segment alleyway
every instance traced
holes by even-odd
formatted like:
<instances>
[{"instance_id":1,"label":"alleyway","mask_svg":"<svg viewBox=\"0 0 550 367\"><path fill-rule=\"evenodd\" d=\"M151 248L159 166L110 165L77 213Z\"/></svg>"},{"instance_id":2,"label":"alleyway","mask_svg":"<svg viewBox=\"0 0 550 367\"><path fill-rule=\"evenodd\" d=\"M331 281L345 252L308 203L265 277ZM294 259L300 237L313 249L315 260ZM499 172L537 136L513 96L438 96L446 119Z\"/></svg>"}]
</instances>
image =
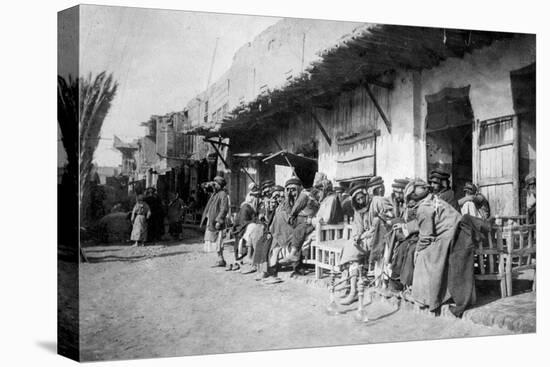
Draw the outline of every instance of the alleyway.
<instances>
[{"instance_id":1,"label":"alleyway","mask_svg":"<svg viewBox=\"0 0 550 367\"><path fill-rule=\"evenodd\" d=\"M334 317L326 316L324 310L328 300L327 291L291 280L275 285L267 285L254 280L255 274L246 275L210 268L214 255L201 253L200 239L196 238L179 243L137 248L125 246L93 247L86 249L91 262L82 264L80 278L81 314L81 343L83 360L120 359L201 354L321 346L506 334L506 330L481 326L446 318L435 318L402 310L368 325L358 324L353 317L353 312Z\"/></svg>"}]
</instances>

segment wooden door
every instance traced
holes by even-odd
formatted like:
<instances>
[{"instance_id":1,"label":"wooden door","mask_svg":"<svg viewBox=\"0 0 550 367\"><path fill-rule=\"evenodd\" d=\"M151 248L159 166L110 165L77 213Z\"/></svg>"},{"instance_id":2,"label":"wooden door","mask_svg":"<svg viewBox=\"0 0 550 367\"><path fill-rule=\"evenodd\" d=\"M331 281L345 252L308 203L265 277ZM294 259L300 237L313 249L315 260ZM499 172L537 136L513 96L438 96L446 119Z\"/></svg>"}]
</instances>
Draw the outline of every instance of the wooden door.
<instances>
[{"instance_id":1,"label":"wooden door","mask_svg":"<svg viewBox=\"0 0 550 367\"><path fill-rule=\"evenodd\" d=\"M476 120L473 133L473 179L482 193L489 201L492 215L507 216L519 215L519 155L518 120L516 114L482 121Z\"/></svg>"}]
</instances>

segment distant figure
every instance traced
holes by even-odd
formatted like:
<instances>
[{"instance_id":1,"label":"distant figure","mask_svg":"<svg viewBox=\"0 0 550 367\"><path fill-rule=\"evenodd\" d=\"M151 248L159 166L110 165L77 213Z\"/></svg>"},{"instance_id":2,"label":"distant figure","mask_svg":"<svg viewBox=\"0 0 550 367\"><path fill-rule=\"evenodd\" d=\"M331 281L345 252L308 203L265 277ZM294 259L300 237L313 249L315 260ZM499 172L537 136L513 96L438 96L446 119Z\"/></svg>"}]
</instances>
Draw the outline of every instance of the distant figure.
<instances>
[{"instance_id":1,"label":"distant figure","mask_svg":"<svg viewBox=\"0 0 550 367\"><path fill-rule=\"evenodd\" d=\"M181 223L184 210L184 201L180 198L178 193L171 193L172 200L170 202L168 206L167 213L167 218L169 226L169 232L170 236L174 239L179 239L182 232L182 223Z\"/></svg>"},{"instance_id":2,"label":"distant figure","mask_svg":"<svg viewBox=\"0 0 550 367\"><path fill-rule=\"evenodd\" d=\"M149 187L146 191L145 195L144 200L150 208L151 213L151 217L148 223L148 241L153 242L160 239L164 231L164 215L161 201L154 187Z\"/></svg>"},{"instance_id":3,"label":"distant figure","mask_svg":"<svg viewBox=\"0 0 550 367\"><path fill-rule=\"evenodd\" d=\"M527 219L529 224L536 224L536 174L533 172L526 176L525 180L527 193L526 198Z\"/></svg>"},{"instance_id":4,"label":"distant figure","mask_svg":"<svg viewBox=\"0 0 550 367\"><path fill-rule=\"evenodd\" d=\"M145 203L143 195L137 195L137 201L132 211L131 217L131 221L133 224L131 235L131 241L135 242L133 246L138 246L144 243L147 239L147 235L148 229L147 222L151 215L151 211L147 203Z\"/></svg>"}]
</instances>

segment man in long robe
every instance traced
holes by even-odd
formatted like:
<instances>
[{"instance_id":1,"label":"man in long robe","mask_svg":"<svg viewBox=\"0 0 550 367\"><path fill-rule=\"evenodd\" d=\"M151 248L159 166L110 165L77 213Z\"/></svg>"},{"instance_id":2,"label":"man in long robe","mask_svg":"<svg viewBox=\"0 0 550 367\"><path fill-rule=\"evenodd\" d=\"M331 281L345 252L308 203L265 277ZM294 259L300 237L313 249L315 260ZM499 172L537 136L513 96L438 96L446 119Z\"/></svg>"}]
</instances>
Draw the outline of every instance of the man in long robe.
<instances>
[{"instance_id":1,"label":"man in long robe","mask_svg":"<svg viewBox=\"0 0 550 367\"><path fill-rule=\"evenodd\" d=\"M246 197L245 201L240 206L233 224L232 231L235 243L234 248L234 263L229 265L227 270L231 271L231 270L235 271L240 269L239 261L241 257L239 251L242 247L242 240L247 230L248 226L256 221L258 215L260 191L256 185L252 185L249 192Z\"/></svg>"},{"instance_id":2,"label":"man in long robe","mask_svg":"<svg viewBox=\"0 0 550 367\"><path fill-rule=\"evenodd\" d=\"M454 209L458 211L459 209L458 203L454 192L450 186L450 174L441 169L435 169L430 173L429 182L432 188L432 193L440 199L450 204Z\"/></svg>"},{"instance_id":3,"label":"man in long robe","mask_svg":"<svg viewBox=\"0 0 550 367\"><path fill-rule=\"evenodd\" d=\"M292 265L295 274L299 264L301 253L301 248L306 237L313 231L312 218L316 215L319 208L319 203L315 194L316 189L308 190L303 189L302 183L300 179L296 177L292 177L285 185L289 193L290 198L296 198L289 213L289 218L288 222L293 228L292 233L287 243L288 253L280 262L281 265Z\"/></svg>"},{"instance_id":4,"label":"man in long robe","mask_svg":"<svg viewBox=\"0 0 550 367\"><path fill-rule=\"evenodd\" d=\"M226 263L223 257L223 236L226 225L226 221L229 210L229 198L227 193L224 189L226 185L226 182L224 178L220 176L216 176L213 181L214 193L210 198L206 206L204 216L207 220L207 227L205 233L205 243L215 242L218 259L214 266L219 267L225 267Z\"/></svg>"},{"instance_id":5,"label":"man in long robe","mask_svg":"<svg viewBox=\"0 0 550 367\"><path fill-rule=\"evenodd\" d=\"M266 222L262 224L263 228L263 233L256 245L253 262L259 272L257 279L267 279L270 275L274 275L273 269L269 267L269 255L273 241L273 237L271 233L272 229L272 225L276 211L279 206L284 204L284 187L276 185L271 188L271 197L268 208Z\"/></svg>"},{"instance_id":6,"label":"man in long robe","mask_svg":"<svg viewBox=\"0 0 550 367\"><path fill-rule=\"evenodd\" d=\"M447 286L447 262L449 251L455 236L461 216L459 212L448 203L428 191L427 185L418 179L415 183L415 195L418 200L417 217L419 232L419 238L416 249L416 256L412 288L412 296L417 303L427 306L430 311L436 311L449 297Z\"/></svg>"},{"instance_id":7,"label":"man in long robe","mask_svg":"<svg viewBox=\"0 0 550 367\"><path fill-rule=\"evenodd\" d=\"M340 262L340 266L347 269L347 273L349 276L349 284L350 290L346 298L339 302L344 305L348 305L354 302L358 299L357 286L357 281L359 273L359 265L365 263L368 255L368 249L366 239L368 233L371 226L370 218L368 216L371 200L367 192L367 187L363 180L353 182L350 188L350 196L354 211L352 226L351 240L346 243L342 251ZM345 271L342 275L345 276Z\"/></svg>"}]
</instances>

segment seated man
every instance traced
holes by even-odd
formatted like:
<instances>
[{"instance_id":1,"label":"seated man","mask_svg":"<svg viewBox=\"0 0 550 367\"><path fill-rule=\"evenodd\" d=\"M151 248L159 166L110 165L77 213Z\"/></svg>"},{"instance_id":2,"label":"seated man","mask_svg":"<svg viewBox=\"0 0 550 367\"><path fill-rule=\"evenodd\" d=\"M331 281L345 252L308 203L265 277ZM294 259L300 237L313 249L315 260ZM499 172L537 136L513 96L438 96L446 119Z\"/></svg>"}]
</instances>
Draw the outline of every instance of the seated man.
<instances>
[{"instance_id":1,"label":"seated man","mask_svg":"<svg viewBox=\"0 0 550 367\"><path fill-rule=\"evenodd\" d=\"M235 271L240 269L239 261L244 255L244 246L249 247L249 255L252 256L250 246L252 246L250 239L250 235L252 228L251 224L255 223L258 215L259 197L260 193L258 187L252 184L250 191L247 195L245 200L241 205L237 214L232 228L232 232L235 241L234 250L234 263L229 265L227 269L229 271Z\"/></svg>"},{"instance_id":2,"label":"seated man","mask_svg":"<svg viewBox=\"0 0 550 367\"><path fill-rule=\"evenodd\" d=\"M368 215L371 200L367 192L367 187L363 180L353 182L350 188L350 196L354 211L352 227L352 240L347 243L343 249L340 260L340 264L342 268L348 268L350 290L346 298L340 303L344 305L348 305L354 302L358 299L357 287L357 283L359 272L359 265L365 263L368 253L366 238L371 224ZM342 276L347 276L344 272Z\"/></svg>"},{"instance_id":3,"label":"seated man","mask_svg":"<svg viewBox=\"0 0 550 367\"><path fill-rule=\"evenodd\" d=\"M317 199L320 203L318 213L311 219L311 225L313 228L323 224L338 224L344 222L344 216L339 197L333 190L332 182L325 177L317 183L316 190L314 194ZM316 240L315 231L313 231L303 239L302 251L310 250L310 244Z\"/></svg>"},{"instance_id":4,"label":"seated man","mask_svg":"<svg viewBox=\"0 0 550 367\"><path fill-rule=\"evenodd\" d=\"M465 196L458 201L458 203L462 216L467 214L474 217L486 220L490 217L490 208L487 199L478 191L477 186L470 182L467 182L464 187L464 192Z\"/></svg>"},{"instance_id":5,"label":"seated man","mask_svg":"<svg viewBox=\"0 0 550 367\"><path fill-rule=\"evenodd\" d=\"M302 183L296 176L287 181L287 190L290 198L296 198L289 213L289 218L288 222L293 228L292 233L287 243L288 253L280 262L281 265L292 265L295 274L299 263L302 245L306 237L313 231L312 218L316 215L319 208L319 203L316 197L318 190L314 188L312 191L303 189Z\"/></svg>"},{"instance_id":6,"label":"seated man","mask_svg":"<svg viewBox=\"0 0 550 367\"><path fill-rule=\"evenodd\" d=\"M273 273L268 265L269 258L269 254L273 240L273 237L271 233L271 229L276 210L278 206L283 204L284 198L284 188L281 186L273 186L271 189L271 199L269 200L267 214L266 222L261 224L262 230L261 235L254 249L254 259L253 263L258 271L259 274L257 279L266 279Z\"/></svg>"},{"instance_id":7,"label":"seated man","mask_svg":"<svg viewBox=\"0 0 550 367\"><path fill-rule=\"evenodd\" d=\"M268 264L270 268L274 268L275 273L280 260L286 255L287 250L287 246L294 229L289 223L291 209L294 204L297 192L294 188L297 187L296 184L301 182L295 178L290 178L285 185L285 195L278 196L278 205L271 221L270 230L272 241Z\"/></svg>"}]
</instances>

